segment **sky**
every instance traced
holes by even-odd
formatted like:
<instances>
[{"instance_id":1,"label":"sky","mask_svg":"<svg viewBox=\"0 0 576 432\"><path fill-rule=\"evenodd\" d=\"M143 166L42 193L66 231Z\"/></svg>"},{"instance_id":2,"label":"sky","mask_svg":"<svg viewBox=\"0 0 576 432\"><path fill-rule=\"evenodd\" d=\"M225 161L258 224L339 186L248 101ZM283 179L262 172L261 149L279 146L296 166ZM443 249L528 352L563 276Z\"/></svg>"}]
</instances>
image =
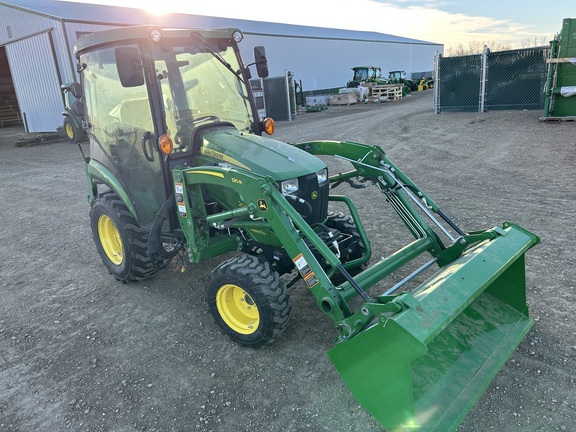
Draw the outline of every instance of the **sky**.
<instances>
[{"instance_id":1,"label":"sky","mask_svg":"<svg viewBox=\"0 0 576 432\"><path fill-rule=\"evenodd\" d=\"M394 1L380 0L293 0L280 2L276 0L123 0L121 6L142 8L154 14L174 12L242 19L354 30L372 31L445 44L445 49L455 48L460 44L467 47L469 42L488 42L493 41L510 44L515 47L528 40L549 40L560 31L563 18L576 18L576 0L555 0L549 4L540 1L500 0L401 0ZM119 5L118 0L73 0L82 2Z\"/></svg>"}]
</instances>

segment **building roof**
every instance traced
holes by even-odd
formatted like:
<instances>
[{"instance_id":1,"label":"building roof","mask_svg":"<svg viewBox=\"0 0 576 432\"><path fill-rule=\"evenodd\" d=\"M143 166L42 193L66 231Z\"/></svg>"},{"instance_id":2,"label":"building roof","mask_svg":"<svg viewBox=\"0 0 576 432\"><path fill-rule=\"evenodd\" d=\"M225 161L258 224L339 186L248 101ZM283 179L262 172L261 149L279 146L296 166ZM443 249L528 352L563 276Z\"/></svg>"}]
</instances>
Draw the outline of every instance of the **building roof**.
<instances>
[{"instance_id":1,"label":"building roof","mask_svg":"<svg viewBox=\"0 0 576 432\"><path fill-rule=\"evenodd\" d=\"M153 24L164 25L172 27L218 28L235 27L240 29L247 34L253 34L279 36L371 41L428 45L442 45L437 43L380 33L298 25L246 20L177 13L154 16L143 10L132 8L54 0L14 0L0 1L0 6L12 7L48 17L56 20L99 24L118 25L130 25Z\"/></svg>"}]
</instances>

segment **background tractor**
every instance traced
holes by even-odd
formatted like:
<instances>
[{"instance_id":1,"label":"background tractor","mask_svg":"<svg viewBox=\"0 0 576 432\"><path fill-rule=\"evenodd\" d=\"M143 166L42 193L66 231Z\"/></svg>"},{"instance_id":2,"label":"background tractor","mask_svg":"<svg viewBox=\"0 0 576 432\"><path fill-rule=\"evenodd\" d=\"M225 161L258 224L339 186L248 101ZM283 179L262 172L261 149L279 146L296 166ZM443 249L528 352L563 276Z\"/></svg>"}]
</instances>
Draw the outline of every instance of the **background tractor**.
<instances>
[{"instance_id":1,"label":"background tractor","mask_svg":"<svg viewBox=\"0 0 576 432\"><path fill-rule=\"evenodd\" d=\"M388 81L381 76L381 68L374 66L356 66L352 68L353 72L353 76L351 80L347 83L347 88L355 88L363 84L372 83L377 85L388 84Z\"/></svg>"},{"instance_id":2,"label":"background tractor","mask_svg":"<svg viewBox=\"0 0 576 432\"><path fill-rule=\"evenodd\" d=\"M61 85L61 89L64 95L65 105L62 115L64 116L63 125L63 130L66 137L69 141L76 144L80 142L86 137L82 125L82 116L81 95L82 91L80 85L77 83L66 83Z\"/></svg>"},{"instance_id":3,"label":"background tractor","mask_svg":"<svg viewBox=\"0 0 576 432\"><path fill-rule=\"evenodd\" d=\"M210 273L204 288L207 307L219 328L236 343L255 348L273 341L286 329L291 312L289 288L299 282L309 290L321 312L333 321L337 338L329 356L348 387L363 406L388 429L455 430L532 325L525 298L524 253L540 241L537 236L510 222L472 233L461 229L387 157L380 147L353 142L321 140L288 144L261 135L273 133L273 120L259 121L249 80L249 66L254 65L260 78L269 75L263 47L254 48L255 62L244 66L237 48L243 34L237 29L197 30L144 26L119 28L85 35L74 45L82 87L83 121L90 140L90 155L85 157L92 235L104 265L117 280L131 282L150 277L174 260L182 268L225 254L229 256ZM408 245L370 265L372 246L352 198L332 193L343 183L348 191L372 187L396 211L410 238ZM377 284L402 268L408 275L382 293ZM328 172L328 160L347 167L345 171ZM347 211L331 212L336 205ZM188 281L194 290L199 281Z\"/></svg>"},{"instance_id":4,"label":"background tractor","mask_svg":"<svg viewBox=\"0 0 576 432\"><path fill-rule=\"evenodd\" d=\"M403 96L411 93L411 91L416 91L419 85L411 79L407 78L405 71L396 70L398 71L389 71L388 82L390 83L399 84L403 84Z\"/></svg>"}]
</instances>

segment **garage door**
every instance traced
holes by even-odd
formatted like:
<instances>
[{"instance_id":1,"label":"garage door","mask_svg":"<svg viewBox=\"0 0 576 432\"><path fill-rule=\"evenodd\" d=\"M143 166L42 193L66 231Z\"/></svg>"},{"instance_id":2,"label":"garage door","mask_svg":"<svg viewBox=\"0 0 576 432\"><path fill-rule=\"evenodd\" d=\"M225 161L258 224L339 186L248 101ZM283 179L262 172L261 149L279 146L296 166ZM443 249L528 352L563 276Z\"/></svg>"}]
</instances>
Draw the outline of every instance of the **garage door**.
<instances>
[{"instance_id":1,"label":"garage door","mask_svg":"<svg viewBox=\"0 0 576 432\"><path fill-rule=\"evenodd\" d=\"M47 132L54 131L62 122L63 100L61 94L59 80L49 33L45 32L6 45L6 50L16 94L24 122L28 132Z\"/></svg>"}]
</instances>

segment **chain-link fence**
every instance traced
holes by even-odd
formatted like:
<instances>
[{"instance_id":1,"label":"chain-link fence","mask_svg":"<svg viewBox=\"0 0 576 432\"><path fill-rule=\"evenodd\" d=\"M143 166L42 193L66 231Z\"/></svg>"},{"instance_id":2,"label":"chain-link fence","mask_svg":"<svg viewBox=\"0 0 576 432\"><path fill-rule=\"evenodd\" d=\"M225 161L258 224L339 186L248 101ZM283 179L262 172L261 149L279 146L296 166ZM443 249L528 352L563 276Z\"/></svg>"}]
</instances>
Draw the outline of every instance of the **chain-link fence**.
<instances>
[{"instance_id":1,"label":"chain-link fence","mask_svg":"<svg viewBox=\"0 0 576 432\"><path fill-rule=\"evenodd\" d=\"M435 60L435 74L436 78L434 108L436 113L445 112L483 112L489 110L531 110L542 109L544 105L544 87L546 80L546 60L549 47L531 48L490 53L487 47L482 54L454 57L442 57L439 53Z\"/></svg>"}]
</instances>

